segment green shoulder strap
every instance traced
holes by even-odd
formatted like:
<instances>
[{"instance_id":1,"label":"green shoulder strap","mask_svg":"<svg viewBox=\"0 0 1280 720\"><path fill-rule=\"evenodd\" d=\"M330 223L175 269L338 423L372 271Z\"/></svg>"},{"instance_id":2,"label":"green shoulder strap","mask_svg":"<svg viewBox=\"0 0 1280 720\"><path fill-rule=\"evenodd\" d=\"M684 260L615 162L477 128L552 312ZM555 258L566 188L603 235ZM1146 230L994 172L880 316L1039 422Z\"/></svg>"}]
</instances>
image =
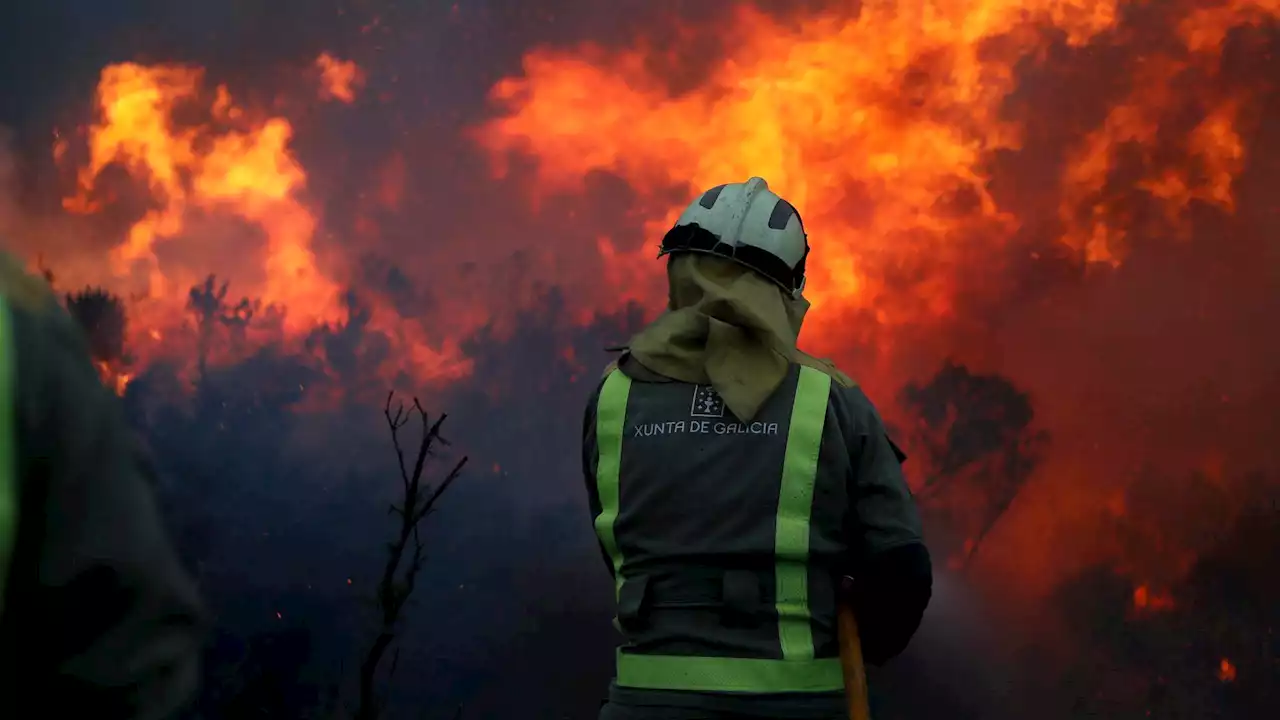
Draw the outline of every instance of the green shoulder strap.
<instances>
[{"instance_id":1,"label":"green shoulder strap","mask_svg":"<svg viewBox=\"0 0 1280 720\"><path fill-rule=\"evenodd\" d=\"M3 611L7 585L14 546L16 541L19 509L16 452L16 431L15 376L16 364L12 317L7 302L0 296L0 611Z\"/></svg>"},{"instance_id":2,"label":"green shoulder strap","mask_svg":"<svg viewBox=\"0 0 1280 720\"><path fill-rule=\"evenodd\" d=\"M623 582L623 564L624 560L615 537L614 526L619 510L621 456L625 420L632 381L627 375L615 367L610 367L600 392L597 408L597 429L596 436L599 455L596 482L602 512L595 518L595 529L602 545L609 556L613 565L615 580L615 599L620 592Z\"/></svg>"}]
</instances>

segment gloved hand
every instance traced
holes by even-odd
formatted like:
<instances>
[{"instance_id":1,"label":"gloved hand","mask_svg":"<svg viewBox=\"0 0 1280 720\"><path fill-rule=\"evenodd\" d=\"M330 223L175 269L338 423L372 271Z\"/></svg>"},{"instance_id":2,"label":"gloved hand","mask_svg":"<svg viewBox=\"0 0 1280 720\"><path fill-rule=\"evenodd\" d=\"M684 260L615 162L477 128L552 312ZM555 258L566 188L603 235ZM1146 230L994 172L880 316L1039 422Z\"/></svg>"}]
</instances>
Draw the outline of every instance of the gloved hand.
<instances>
[{"instance_id":1,"label":"gloved hand","mask_svg":"<svg viewBox=\"0 0 1280 720\"><path fill-rule=\"evenodd\" d=\"M903 651L918 628L932 594L932 567L928 550L923 544L914 543L893 548L872 557L858 568L855 577L842 577L840 585L840 601L851 604L859 624L865 663L882 665Z\"/></svg>"}]
</instances>

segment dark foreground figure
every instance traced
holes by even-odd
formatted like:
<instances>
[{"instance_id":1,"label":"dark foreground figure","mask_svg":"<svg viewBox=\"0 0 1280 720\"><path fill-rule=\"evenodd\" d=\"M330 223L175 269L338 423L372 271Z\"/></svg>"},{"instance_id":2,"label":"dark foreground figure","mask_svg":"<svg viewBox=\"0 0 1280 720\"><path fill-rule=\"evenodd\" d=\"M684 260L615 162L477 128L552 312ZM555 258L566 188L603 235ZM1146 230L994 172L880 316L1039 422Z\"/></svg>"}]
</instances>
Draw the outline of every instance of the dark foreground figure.
<instances>
[{"instance_id":1,"label":"dark foreground figure","mask_svg":"<svg viewBox=\"0 0 1280 720\"><path fill-rule=\"evenodd\" d=\"M151 473L125 426L117 398L104 388L90 360L84 335L41 280L25 274L12 258L0 254L0 672L0 718L93 718L97 720L159 720L174 717L196 690L203 621L195 587L181 567L162 526L154 498Z\"/></svg>"},{"instance_id":2,"label":"dark foreground figure","mask_svg":"<svg viewBox=\"0 0 1280 720\"><path fill-rule=\"evenodd\" d=\"M799 213L758 178L710 189L694 201L663 240L661 255L668 256L669 302L667 312L635 336L589 400L584 423L583 464L595 528L615 582L619 627L624 638L602 720L720 720L746 718L833 720L846 716L837 634L837 592L843 575L855 578L851 599L860 624L865 661L880 665L902 651L917 629L931 595L932 573L916 507L901 472L903 455L888 437L878 414L864 393L833 365L800 352L795 345L808 304L802 295L809 247Z\"/></svg>"}]
</instances>

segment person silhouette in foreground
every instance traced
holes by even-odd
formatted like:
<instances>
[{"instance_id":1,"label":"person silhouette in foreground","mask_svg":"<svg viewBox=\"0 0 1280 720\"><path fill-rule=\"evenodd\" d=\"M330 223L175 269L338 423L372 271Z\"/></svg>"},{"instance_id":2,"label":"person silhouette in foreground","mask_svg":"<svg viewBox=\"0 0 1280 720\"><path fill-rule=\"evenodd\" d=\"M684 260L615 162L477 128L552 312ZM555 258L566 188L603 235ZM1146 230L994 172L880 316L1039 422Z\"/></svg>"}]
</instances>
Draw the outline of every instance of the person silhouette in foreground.
<instances>
[{"instance_id":1,"label":"person silhouette in foreground","mask_svg":"<svg viewBox=\"0 0 1280 720\"><path fill-rule=\"evenodd\" d=\"M93 718L97 720L158 720L175 717L196 690L205 619L194 583L183 570L162 525L153 491L153 475L126 427L118 399L103 386L90 358L83 332L57 302L47 283L24 272L16 259L0 253L0 693L2 718Z\"/></svg>"},{"instance_id":2,"label":"person silhouette in foreground","mask_svg":"<svg viewBox=\"0 0 1280 720\"><path fill-rule=\"evenodd\" d=\"M801 353L795 345L808 304L802 295L809 245L799 213L760 178L711 188L693 201L663 239L660 256L667 256L668 311L634 336L588 400L584 423L583 462L591 515L617 594L616 626L624 637L601 720L692 720L740 718L842 718L845 710L837 631L837 605L842 576L854 577L851 601L860 624L864 658L879 665L902 652L918 627L932 592L932 568L914 501L902 474L903 453L893 444L869 398L831 363Z\"/></svg>"}]
</instances>

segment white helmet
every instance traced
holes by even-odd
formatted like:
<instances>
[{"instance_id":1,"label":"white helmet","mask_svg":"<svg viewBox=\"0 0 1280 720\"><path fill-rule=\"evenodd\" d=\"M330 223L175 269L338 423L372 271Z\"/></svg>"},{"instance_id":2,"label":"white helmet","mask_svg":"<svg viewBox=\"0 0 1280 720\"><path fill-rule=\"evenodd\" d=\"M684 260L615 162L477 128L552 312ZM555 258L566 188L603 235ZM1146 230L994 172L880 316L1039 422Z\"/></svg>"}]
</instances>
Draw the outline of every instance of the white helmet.
<instances>
[{"instance_id":1,"label":"white helmet","mask_svg":"<svg viewBox=\"0 0 1280 720\"><path fill-rule=\"evenodd\" d=\"M805 263L809 248L801 217L790 203L770 190L765 179L753 177L744 183L725 184L709 189L689 205L663 239L659 256L681 252L698 252L722 256L750 268L781 286L789 294L797 298L803 290L805 282Z\"/></svg>"}]
</instances>

